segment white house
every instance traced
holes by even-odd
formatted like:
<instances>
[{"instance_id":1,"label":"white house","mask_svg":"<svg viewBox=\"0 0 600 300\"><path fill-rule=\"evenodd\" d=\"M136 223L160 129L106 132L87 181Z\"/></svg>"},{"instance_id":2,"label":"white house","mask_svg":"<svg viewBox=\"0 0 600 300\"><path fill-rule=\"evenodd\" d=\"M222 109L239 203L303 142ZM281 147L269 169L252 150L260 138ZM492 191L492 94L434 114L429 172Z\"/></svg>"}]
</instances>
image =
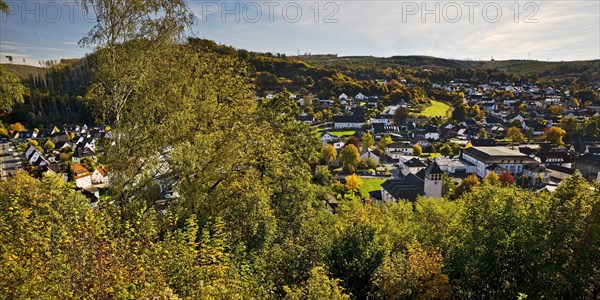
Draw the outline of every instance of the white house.
<instances>
[{"instance_id":1,"label":"white house","mask_svg":"<svg viewBox=\"0 0 600 300\"><path fill-rule=\"evenodd\" d=\"M358 93L354 98L360 101L365 100L367 97L361 93Z\"/></svg>"},{"instance_id":2,"label":"white house","mask_svg":"<svg viewBox=\"0 0 600 300\"><path fill-rule=\"evenodd\" d=\"M29 164L33 166L44 166L49 165L49 163L47 159L38 151L36 150L31 156L28 161Z\"/></svg>"},{"instance_id":3,"label":"white house","mask_svg":"<svg viewBox=\"0 0 600 300\"><path fill-rule=\"evenodd\" d=\"M475 173L482 178L492 171L501 170L509 171L511 174L516 175L522 174L525 165L534 164L539 164L538 161L525 154L507 147L493 146L495 147L471 147L463 150L461 158L475 166Z\"/></svg>"},{"instance_id":4,"label":"white house","mask_svg":"<svg viewBox=\"0 0 600 300\"><path fill-rule=\"evenodd\" d=\"M96 169L95 169L91 176L91 182L94 184L100 184L105 183L109 181L109 176L107 171L103 168L98 168Z\"/></svg>"},{"instance_id":5,"label":"white house","mask_svg":"<svg viewBox=\"0 0 600 300\"><path fill-rule=\"evenodd\" d=\"M71 166L71 171L77 188L86 188L92 186L92 175L87 169L80 165L76 164L75 164Z\"/></svg>"},{"instance_id":6,"label":"white house","mask_svg":"<svg viewBox=\"0 0 600 300\"><path fill-rule=\"evenodd\" d=\"M428 166L423 161L416 157L413 157L412 159L405 161L401 159L399 164L398 165L399 168L401 173L402 174L406 176L410 173L415 174L422 170L426 168Z\"/></svg>"},{"instance_id":7,"label":"white house","mask_svg":"<svg viewBox=\"0 0 600 300\"><path fill-rule=\"evenodd\" d=\"M365 124L364 119L362 116L356 116L352 115L354 116L335 116L333 117L334 127L336 129L359 129Z\"/></svg>"},{"instance_id":8,"label":"white house","mask_svg":"<svg viewBox=\"0 0 600 300\"><path fill-rule=\"evenodd\" d=\"M360 156L361 160L365 160L369 158L373 159L378 166L380 163L380 158L378 152L373 151L371 148L366 148L368 149L364 149Z\"/></svg>"},{"instance_id":9,"label":"white house","mask_svg":"<svg viewBox=\"0 0 600 300\"><path fill-rule=\"evenodd\" d=\"M324 131L321 135L321 142L324 143L328 143L336 141L340 140L339 139L338 137L326 131Z\"/></svg>"},{"instance_id":10,"label":"white house","mask_svg":"<svg viewBox=\"0 0 600 300\"><path fill-rule=\"evenodd\" d=\"M386 155L393 159L400 159L401 156L412 156L413 154L413 146L409 145L411 144L407 142L397 142L390 144L386 147L385 152Z\"/></svg>"},{"instance_id":11,"label":"white house","mask_svg":"<svg viewBox=\"0 0 600 300\"><path fill-rule=\"evenodd\" d=\"M436 141L440 139L440 135L439 132L430 131L425 133L425 138L429 140L433 140Z\"/></svg>"},{"instance_id":12,"label":"white house","mask_svg":"<svg viewBox=\"0 0 600 300\"><path fill-rule=\"evenodd\" d=\"M26 151L25 155L28 160L31 156L32 156L35 151L37 151L35 147L32 145L30 145L28 149Z\"/></svg>"}]
</instances>

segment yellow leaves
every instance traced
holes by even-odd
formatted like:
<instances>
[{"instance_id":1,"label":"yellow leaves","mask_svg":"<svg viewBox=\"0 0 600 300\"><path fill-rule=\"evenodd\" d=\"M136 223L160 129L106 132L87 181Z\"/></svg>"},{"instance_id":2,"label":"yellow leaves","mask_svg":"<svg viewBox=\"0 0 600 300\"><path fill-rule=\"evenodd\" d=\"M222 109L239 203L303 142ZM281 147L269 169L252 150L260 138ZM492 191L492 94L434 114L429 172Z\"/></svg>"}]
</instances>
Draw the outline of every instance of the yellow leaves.
<instances>
[{"instance_id":1,"label":"yellow leaves","mask_svg":"<svg viewBox=\"0 0 600 300\"><path fill-rule=\"evenodd\" d=\"M359 190L363 183L362 179L355 174L352 175L347 177L346 176L346 180L345 187L349 190L355 193Z\"/></svg>"}]
</instances>

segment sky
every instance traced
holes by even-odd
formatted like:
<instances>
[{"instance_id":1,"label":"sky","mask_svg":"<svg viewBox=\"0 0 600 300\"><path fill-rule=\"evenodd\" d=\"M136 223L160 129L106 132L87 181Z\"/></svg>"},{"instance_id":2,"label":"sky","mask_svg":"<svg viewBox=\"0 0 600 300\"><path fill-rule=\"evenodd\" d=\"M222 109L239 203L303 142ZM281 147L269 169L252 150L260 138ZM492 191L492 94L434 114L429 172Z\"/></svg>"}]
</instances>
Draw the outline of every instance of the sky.
<instances>
[{"instance_id":1,"label":"sky","mask_svg":"<svg viewBox=\"0 0 600 300\"><path fill-rule=\"evenodd\" d=\"M351 0L337 1L306 0L302 1L209 1L191 0L188 5L196 17L196 25L188 31L190 36L214 40L219 43L254 51L291 54L337 54L341 56L370 55L384 57L399 55L424 55L454 59L486 60L525 59L560 61L600 59L600 0L542 1L437 1L433 0L407 1L388 0L382 1ZM0 62L8 62L7 56L13 56L14 63L36 65L42 60L81 57L94 49L80 47L77 43L94 25L93 17L85 15L76 1L26 0L6 0L11 11L0 16Z\"/></svg>"}]
</instances>

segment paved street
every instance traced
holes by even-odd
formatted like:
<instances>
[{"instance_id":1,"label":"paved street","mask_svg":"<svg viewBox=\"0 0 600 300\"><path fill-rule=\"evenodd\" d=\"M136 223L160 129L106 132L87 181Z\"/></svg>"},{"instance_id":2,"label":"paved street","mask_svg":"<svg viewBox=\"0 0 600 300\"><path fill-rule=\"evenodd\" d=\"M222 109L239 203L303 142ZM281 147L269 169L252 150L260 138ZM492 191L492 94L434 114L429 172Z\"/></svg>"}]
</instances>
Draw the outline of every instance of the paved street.
<instances>
[{"instance_id":1,"label":"paved street","mask_svg":"<svg viewBox=\"0 0 600 300\"><path fill-rule=\"evenodd\" d=\"M12 174L18 170L22 168L21 162L21 158L18 153L13 147L12 143L2 143L0 146L1 155L0 158L0 179L4 180L8 179L9 174Z\"/></svg>"}]
</instances>

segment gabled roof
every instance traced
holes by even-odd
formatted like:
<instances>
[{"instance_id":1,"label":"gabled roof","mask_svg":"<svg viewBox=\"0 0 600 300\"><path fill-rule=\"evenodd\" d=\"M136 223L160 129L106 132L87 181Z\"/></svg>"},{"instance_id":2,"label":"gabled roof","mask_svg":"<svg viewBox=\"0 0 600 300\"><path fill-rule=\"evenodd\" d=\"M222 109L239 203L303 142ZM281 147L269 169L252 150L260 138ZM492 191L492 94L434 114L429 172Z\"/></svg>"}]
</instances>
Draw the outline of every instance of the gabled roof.
<instances>
[{"instance_id":1,"label":"gabled roof","mask_svg":"<svg viewBox=\"0 0 600 300\"><path fill-rule=\"evenodd\" d=\"M542 163L568 163L572 162L572 160L569 154L565 152L543 152L538 155Z\"/></svg>"},{"instance_id":2,"label":"gabled roof","mask_svg":"<svg viewBox=\"0 0 600 300\"><path fill-rule=\"evenodd\" d=\"M575 162L578 164L583 164L596 166L600 166L600 155L596 155L589 153L587 153L575 159Z\"/></svg>"},{"instance_id":3,"label":"gabled roof","mask_svg":"<svg viewBox=\"0 0 600 300\"><path fill-rule=\"evenodd\" d=\"M72 157L82 158L96 155L96 153L91 149L86 147L84 148L78 147L74 152L73 156Z\"/></svg>"},{"instance_id":4,"label":"gabled roof","mask_svg":"<svg viewBox=\"0 0 600 300\"><path fill-rule=\"evenodd\" d=\"M443 172L435 160L434 161L434 162L429 165L425 170L425 174L443 174Z\"/></svg>"},{"instance_id":5,"label":"gabled roof","mask_svg":"<svg viewBox=\"0 0 600 300\"><path fill-rule=\"evenodd\" d=\"M91 174L87 169L80 165L76 164L75 164L71 166L71 171L73 175L73 178L76 179L82 178L88 176L92 175Z\"/></svg>"},{"instance_id":6,"label":"gabled roof","mask_svg":"<svg viewBox=\"0 0 600 300\"><path fill-rule=\"evenodd\" d=\"M386 146L386 148L411 148L411 150L413 146L411 146L409 142L403 141L398 141L400 142L395 142Z\"/></svg>"},{"instance_id":7,"label":"gabled roof","mask_svg":"<svg viewBox=\"0 0 600 300\"><path fill-rule=\"evenodd\" d=\"M414 157L403 164L410 168L415 167L423 167L423 168L427 167L427 164L426 164L418 158L416 157Z\"/></svg>"},{"instance_id":8,"label":"gabled roof","mask_svg":"<svg viewBox=\"0 0 600 300\"><path fill-rule=\"evenodd\" d=\"M402 199L406 199L410 201L416 201L417 195L424 195L424 182L419 178L413 174L408 174L405 178L401 179L391 179L384 182L381 187L394 197L396 200Z\"/></svg>"},{"instance_id":9,"label":"gabled roof","mask_svg":"<svg viewBox=\"0 0 600 300\"><path fill-rule=\"evenodd\" d=\"M548 165L546 168L549 170L555 171L567 174L572 175L578 170L571 168L569 168L557 165Z\"/></svg>"}]
</instances>

